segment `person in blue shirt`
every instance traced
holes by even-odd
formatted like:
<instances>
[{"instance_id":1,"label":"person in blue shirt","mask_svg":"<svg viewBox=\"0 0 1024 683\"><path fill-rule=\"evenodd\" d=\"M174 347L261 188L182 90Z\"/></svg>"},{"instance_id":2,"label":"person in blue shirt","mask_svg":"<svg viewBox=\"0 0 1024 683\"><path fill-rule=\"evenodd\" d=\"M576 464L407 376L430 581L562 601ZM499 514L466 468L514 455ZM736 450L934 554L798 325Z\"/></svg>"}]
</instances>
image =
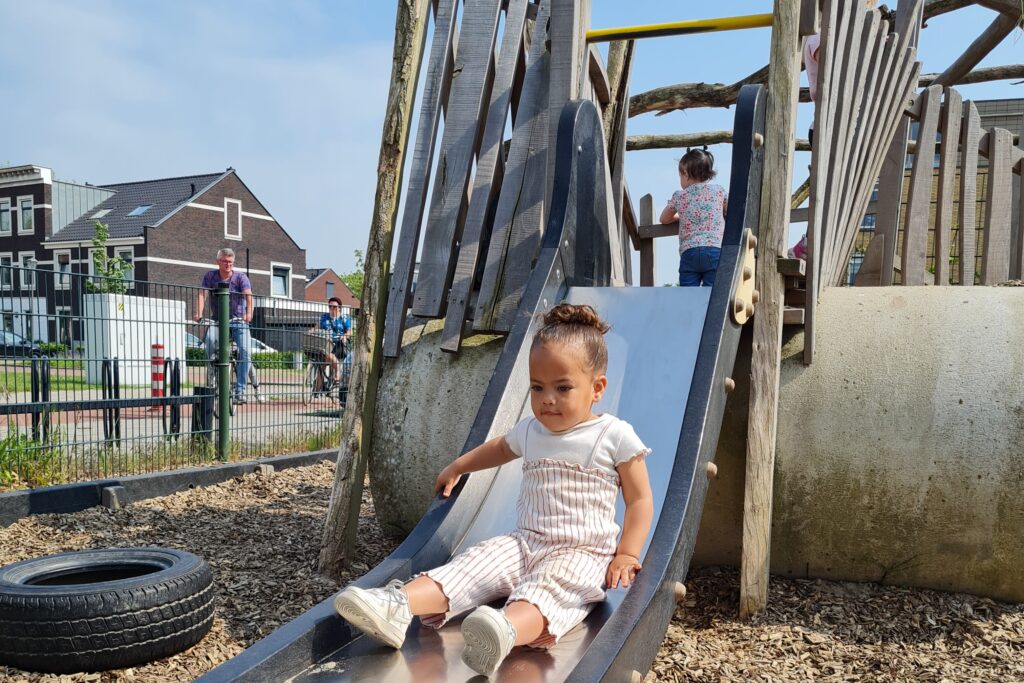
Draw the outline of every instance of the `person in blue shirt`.
<instances>
[{"instance_id":1,"label":"person in blue shirt","mask_svg":"<svg viewBox=\"0 0 1024 683\"><path fill-rule=\"evenodd\" d=\"M319 328L330 331L333 343L333 352L326 355L332 369L332 377L335 383L341 380L340 363L347 355L346 346L351 334L352 325L349 316L342 314L341 309L342 304L340 299L336 297L331 297L328 302L328 312L323 314L320 319Z\"/></svg>"}]
</instances>

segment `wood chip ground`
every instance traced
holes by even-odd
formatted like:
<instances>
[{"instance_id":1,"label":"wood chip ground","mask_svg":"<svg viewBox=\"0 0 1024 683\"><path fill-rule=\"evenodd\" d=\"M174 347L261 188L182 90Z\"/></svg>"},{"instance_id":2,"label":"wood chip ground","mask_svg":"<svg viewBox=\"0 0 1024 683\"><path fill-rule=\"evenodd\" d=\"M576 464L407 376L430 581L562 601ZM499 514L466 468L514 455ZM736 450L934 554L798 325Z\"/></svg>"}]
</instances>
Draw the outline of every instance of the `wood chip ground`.
<instances>
[{"instance_id":1,"label":"wood chip ground","mask_svg":"<svg viewBox=\"0 0 1024 683\"><path fill-rule=\"evenodd\" d=\"M1024 605L1009 605L971 596L862 584L772 579L769 611L749 624L737 621L738 577L732 569L703 569L690 576L686 601L677 611L647 681L1024 681ZM384 558L396 544L383 537L374 520L372 501L364 496L360 526L359 561L340 583L319 577L315 571L322 526L333 478L332 462L278 472L269 476L251 475L216 486L137 503L118 511L96 508L73 514L34 516L0 530L0 565L51 553L90 548L155 545L184 549L204 557L213 567L218 592L217 615L212 631L198 644L184 653L135 668L110 672L58 676L24 672L0 666L0 681L16 683L154 683L191 681L327 597Z\"/></svg>"}]
</instances>

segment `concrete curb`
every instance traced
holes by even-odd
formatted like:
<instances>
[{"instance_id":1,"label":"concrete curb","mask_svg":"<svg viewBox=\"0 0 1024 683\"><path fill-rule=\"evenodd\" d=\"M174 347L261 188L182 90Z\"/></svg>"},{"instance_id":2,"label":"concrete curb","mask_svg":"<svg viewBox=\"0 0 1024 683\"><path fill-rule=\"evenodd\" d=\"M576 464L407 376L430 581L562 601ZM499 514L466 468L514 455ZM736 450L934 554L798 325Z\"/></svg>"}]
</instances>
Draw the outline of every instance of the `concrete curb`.
<instances>
[{"instance_id":1,"label":"concrete curb","mask_svg":"<svg viewBox=\"0 0 1024 683\"><path fill-rule=\"evenodd\" d=\"M310 465L336 456L336 448L319 451L206 467L193 467L164 472L25 490L0 494L0 529L30 515L75 512L103 504L103 491L112 487L122 487L124 496L119 496L121 504L167 495L186 489L217 484L232 478L258 471L266 472L265 466L278 470Z\"/></svg>"}]
</instances>

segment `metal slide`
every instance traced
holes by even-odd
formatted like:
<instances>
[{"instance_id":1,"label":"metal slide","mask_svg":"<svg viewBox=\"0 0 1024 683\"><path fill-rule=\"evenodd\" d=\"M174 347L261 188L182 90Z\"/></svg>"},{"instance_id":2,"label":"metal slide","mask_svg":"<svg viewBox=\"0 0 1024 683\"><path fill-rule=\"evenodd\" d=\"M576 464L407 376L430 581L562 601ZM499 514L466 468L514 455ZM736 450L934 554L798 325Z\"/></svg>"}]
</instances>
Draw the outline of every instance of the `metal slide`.
<instances>
[{"instance_id":1,"label":"metal slide","mask_svg":"<svg viewBox=\"0 0 1024 683\"><path fill-rule=\"evenodd\" d=\"M721 260L714 288L606 288L610 267L606 220L595 207L604 207L604 154L593 142L601 140L601 117L590 102L570 102L560 118L553 205L537 265L467 441L467 449L511 428L528 410L528 349L541 312L558 302L589 303L614 326L606 336L609 348L608 389L596 412L610 412L630 422L653 452L647 460L655 495L655 529L644 551L643 568L632 589L611 591L583 623L549 652L516 648L491 679L497 681L628 681L633 670L646 671L655 657L674 608L673 585L684 578L691 557L707 486L706 467L714 455L740 331L730 311L746 242L745 227L756 231L760 181L759 150L754 147L754 131L763 129L763 95L759 86L746 86L737 105L729 210ZM475 676L461 661L462 640L457 619L438 632L421 626L415 618L402 651L391 650L354 631L334 612L330 598L198 680L204 683L227 681L293 681L307 683L358 681L465 681ZM436 501L403 544L356 584L375 587L441 564L463 548L513 528L520 469L518 461L464 478L449 501Z\"/></svg>"}]
</instances>

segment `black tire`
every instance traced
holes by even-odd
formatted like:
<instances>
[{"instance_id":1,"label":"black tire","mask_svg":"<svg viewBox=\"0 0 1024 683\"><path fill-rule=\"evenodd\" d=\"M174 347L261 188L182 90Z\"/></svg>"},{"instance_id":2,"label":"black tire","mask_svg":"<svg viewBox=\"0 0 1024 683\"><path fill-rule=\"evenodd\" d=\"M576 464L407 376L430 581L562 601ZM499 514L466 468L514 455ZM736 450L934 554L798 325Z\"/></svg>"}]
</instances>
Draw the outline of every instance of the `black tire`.
<instances>
[{"instance_id":1,"label":"black tire","mask_svg":"<svg viewBox=\"0 0 1024 683\"><path fill-rule=\"evenodd\" d=\"M190 553L165 548L91 549L38 558L0 567L0 663L28 671L63 673L107 670L134 666L175 654L197 643L212 626L214 594L211 570L205 561Z\"/></svg>"}]
</instances>

